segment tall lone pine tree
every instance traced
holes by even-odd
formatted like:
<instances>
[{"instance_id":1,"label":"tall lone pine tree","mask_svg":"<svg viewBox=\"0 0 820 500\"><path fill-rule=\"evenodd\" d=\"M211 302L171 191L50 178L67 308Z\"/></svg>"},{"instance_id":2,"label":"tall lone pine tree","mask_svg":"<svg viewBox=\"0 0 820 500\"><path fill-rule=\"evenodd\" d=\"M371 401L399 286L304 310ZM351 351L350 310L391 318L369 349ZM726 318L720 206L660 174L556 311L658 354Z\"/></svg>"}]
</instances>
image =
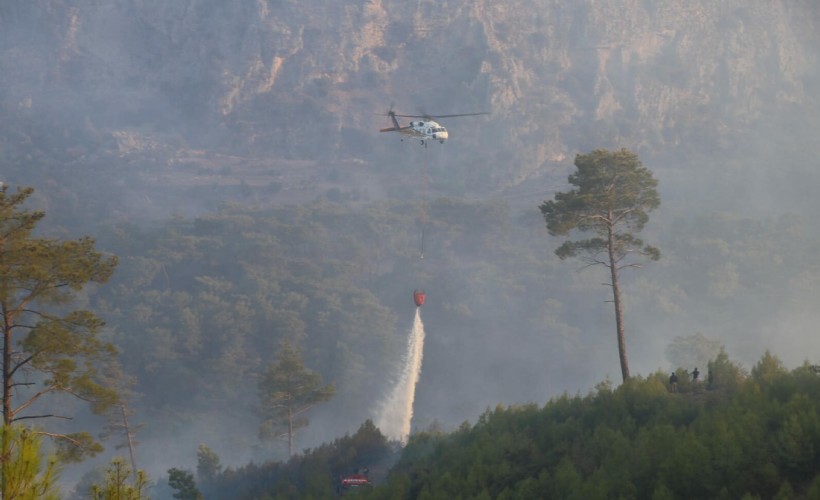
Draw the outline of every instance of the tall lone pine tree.
<instances>
[{"instance_id":1,"label":"tall lone pine tree","mask_svg":"<svg viewBox=\"0 0 820 500\"><path fill-rule=\"evenodd\" d=\"M11 194L6 185L0 188L0 333L2 337L2 355L0 362L2 377L2 412L4 428L0 460L7 460L9 452L8 430L13 423L33 419L52 418L69 418L65 415L31 412L36 403L49 394L67 394L89 402L93 411L100 415L118 402L118 392L105 382L106 367L112 367L116 357L115 347L97 337L103 322L89 311L70 309L76 293L92 282L103 283L109 279L117 263L116 257L104 255L94 250L94 241L87 236L70 242L33 236L33 230L45 214L40 211L28 211L21 207L33 192L33 188L21 188ZM56 437L64 459L77 459L101 449L88 433L55 434L37 430L42 434Z\"/></svg>"},{"instance_id":2,"label":"tall lone pine tree","mask_svg":"<svg viewBox=\"0 0 820 500\"><path fill-rule=\"evenodd\" d=\"M630 377L625 341L625 334L619 274L622 269L630 267L641 267L640 263L630 257L636 256L657 261L660 257L659 249L645 244L636 237L648 221L648 213L660 205L660 197L656 190L657 182L653 177L651 171L644 167L636 155L625 149L612 152L600 149L584 155L576 155L574 164L578 170L567 179L575 188L569 191L556 193L554 200L546 201L539 207L544 217L550 236L566 236L573 230L584 233L592 233L592 238L577 241L567 240L555 252L559 258L578 257L588 265L601 265L609 269L612 282L607 284L612 288L616 320L618 349L623 381L627 381Z\"/></svg>"},{"instance_id":3,"label":"tall lone pine tree","mask_svg":"<svg viewBox=\"0 0 820 500\"><path fill-rule=\"evenodd\" d=\"M317 404L330 400L336 392L333 384L321 387L321 378L319 374L310 370L305 367L298 349L288 342L283 342L275 362L271 364L259 383L258 387L260 400L259 412L263 420L260 429L260 438L268 440L282 438L287 440L290 458L294 456L294 436L296 431L307 426L309 421L303 414Z\"/></svg>"}]
</instances>

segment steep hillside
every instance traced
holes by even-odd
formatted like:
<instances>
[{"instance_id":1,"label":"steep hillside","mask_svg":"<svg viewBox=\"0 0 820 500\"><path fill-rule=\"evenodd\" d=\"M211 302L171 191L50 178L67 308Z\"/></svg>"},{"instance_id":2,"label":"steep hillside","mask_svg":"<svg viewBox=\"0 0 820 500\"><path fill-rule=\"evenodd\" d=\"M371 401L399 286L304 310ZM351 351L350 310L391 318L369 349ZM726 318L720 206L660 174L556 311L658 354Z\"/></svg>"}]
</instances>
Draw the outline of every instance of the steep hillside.
<instances>
[{"instance_id":1,"label":"steep hillside","mask_svg":"<svg viewBox=\"0 0 820 500\"><path fill-rule=\"evenodd\" d=\"M816 373L806 365L789 372L767 352L747 376L723 355L710 364L709 381L685 382L672 392L663 373L656 373L644 380L635 380L614 390L603 382L590 395L555 398L542 408L532 405L487 410L473 427L467 424L448 436L439 432L419 433L402 452L402 457L391 472L388 484L364 494L363 498L557 498L566 499L643 498L662 499L685 498L737 499L742 498L816 498L820 492L818 443L820 439L816 398L820 384Z\"/></svg>"},{"instance_id":2,"label":"steep hillside","mask_svg":"<svg viewBox=\"0 0 820 500\"><path fill-rule=\"evenodd\" d=\"M820 494L819 455L820 430L817 414L820 379L808 364L787 372L775 357L766 353L748 375L723 354L710 363L708 380L692 382L684 375L674 392L661 372L614 389L604 382L586 396L558 396L542 407L534 404L487 409L474 425L464 422L457 431L446 433L434 427L416 434L405 448L391 453L382 436L367 421L355 435L336 440L285 463L273 462L249 465L217 475L211 483L201 486L206 496L231 496L238 499L265 498L331 498L339 486L338 478L359 467L369 472L372 485L355 490L355 498L496 498L501 499L544 498L577 499L638 498L666 499L683 498L737 499L768 498L814 499ZM399 458L385 479L384 464Z\"/></svg>"},{"instance_id":3,"label":"steep hillside","mask_svg":"<svg viewBox=\"0 0 820 500\"><path fill-rule=\"evenodd\" d=\"M536 206L566 185L574 154L597 148L631 148L658 177L662 202L645 235L665 256L650 272L631 275L627 288L630 351L636 374L667 366L663 350L671 340L703 331L749 362L765 348L777 348L791 366L820 349L816 334L820 221L816 221L820 116L820 4L812 0L773 2L766 0L538 0L226 1L210 0L7 0L0 3L0 182L37 188L34 205L49 214L43 231L72 236L89 233L122 259L116 285L88 299L111 325L129 374L137 374L154 427L149 429L167 456L166 435L181 441L179 427L212 411L214 420L188 431L198 438L213 429L243 428L243 436L207 435L235 459L255 452L254 385L241 377L258 372L285 333L304 332L308 363L336 382L340 395L315 422L304 442L313 444L363 421L388 384L397 361L413 286L428 288L429 343L416 401L415 428L461 421L498 402L542 401L559 391L586 387L613 372L610 310L600 276L557 261ZM444 114L491 110L490 117L445 119L451 141L426 148L379 132L391 103L398 112ZM426 247L423 262L418 256L419 238Z\"/></svg>"},{"instance_id":4,"label":"steep hillside","mask_svg":"<svg viewBox=\"0 0 820 500\"><path fill-rule=\"evenodd\" d=\"M394 102L399 111L438 114L490 110L492 117L448 122L452 138L438 185L462 189L466 173L480 169L470 188L479 192L512 186L564 169L576 151L599 147L630 147L646 158L679 165L709 157L732 158L764 137L774 145L792 140L789 148L811 145L806 125L816 125L818 113L820 6L807 0L786 3L702 0L684 3L667 1L572 2L516 0L502 4L462 0L418 1L297 2L288 0L230 3L207 0L185 0L171 3L148 0L107 2L102 9L97 1L57 2L15 0L0 8L0 80L4 141L15 141L13 121L21 115L38 117L51 126L92 130L122 142L122 137L147 136L170 146L164 155L168 160L181 147L222 151L241 156L333 161L359 157L376 173L407 151L376 131L387 119L376 116Z\"/></svg>"}]
</instances>

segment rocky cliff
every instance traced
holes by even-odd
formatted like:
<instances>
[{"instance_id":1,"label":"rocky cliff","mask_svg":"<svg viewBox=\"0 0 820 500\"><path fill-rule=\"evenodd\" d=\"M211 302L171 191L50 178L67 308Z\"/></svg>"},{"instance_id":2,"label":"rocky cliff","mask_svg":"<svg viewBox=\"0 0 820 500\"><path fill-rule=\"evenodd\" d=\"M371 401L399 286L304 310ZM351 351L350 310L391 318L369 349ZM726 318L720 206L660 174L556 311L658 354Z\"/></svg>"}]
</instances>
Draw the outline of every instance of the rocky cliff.
<instances>
[{"instance_id":1,"label":"rocky cliff","mask_svg":"<svg viewBox=\"0 0 820 500\"><path fill-rule=\"evenodd\" d=\"M0 6L0 109L5 116L4 134L22 117L103 134L148 135L161 142L259 157L336 160L356 157L368 163L390 161L396 144L375 131L387 121L379 116L393 103L400 112L442 114L489 110L492 117L452 121L449 164L488 169L484 182L495 187L521 184L565 165L577 151L598 147L630 147L646 158L676 159L725 154L787 129L792 139L818 123L820 76L820 5L812 0L775 1L765 0L591 0L572 2L553 0L412 0L334 1L265 0L230 2L215 0L79 0L75 1L13 0Z\"/></svg>"}]
</instances>

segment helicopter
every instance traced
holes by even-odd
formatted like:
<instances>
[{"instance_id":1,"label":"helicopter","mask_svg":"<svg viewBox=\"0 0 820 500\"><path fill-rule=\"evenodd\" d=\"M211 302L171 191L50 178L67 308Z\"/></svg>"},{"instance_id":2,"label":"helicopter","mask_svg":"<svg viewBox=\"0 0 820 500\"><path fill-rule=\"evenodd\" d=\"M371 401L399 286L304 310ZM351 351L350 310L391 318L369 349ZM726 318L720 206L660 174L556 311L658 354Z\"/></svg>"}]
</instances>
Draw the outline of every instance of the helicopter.
<instances>
[{"instance_id":1,"label":"helicopter","mask_svg":"<svg viewBox=\"0 0 820 500\"><path fill-rule=\"evenodd\" d=\"M391 108L387 113L393 123L394 127L383 128L378 131L383 132L397 132L420 140L422 145L426 145L428 140L436 140L443 144L448 138L448 133L445 127L433 119L450 118L468 116L476 116L489 114L489 112L482 112L461 114L439 115L434 117L430 115L409 115L397 114ZM418 118L421 120L414 120L410 121L409 125L402 127L398 122L397 117L410 118Z\"/></svg>"}]
</instances>

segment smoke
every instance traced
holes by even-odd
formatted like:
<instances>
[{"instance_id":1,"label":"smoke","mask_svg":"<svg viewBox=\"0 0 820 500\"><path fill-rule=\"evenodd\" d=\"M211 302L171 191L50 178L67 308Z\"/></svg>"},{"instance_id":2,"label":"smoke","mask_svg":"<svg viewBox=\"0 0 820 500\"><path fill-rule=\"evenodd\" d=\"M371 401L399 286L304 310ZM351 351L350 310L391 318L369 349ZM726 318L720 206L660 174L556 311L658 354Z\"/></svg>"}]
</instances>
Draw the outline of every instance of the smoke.
<instances>
[{"instance_id":1,"label":"smoke","mask_svg":"<svg viewBox=\"0 0 820 500\"><path fill-rule=\"evenodd\" d=\"M388 438L398 440L406 444L410 432L416 386L421 373L425 333L420 313L420 308L417 307L412 330L407 340L407 350L403 360L403 368L399 379L387 398L382 404L377 421L377 426Z\"/></svg>"}]
</instances>

